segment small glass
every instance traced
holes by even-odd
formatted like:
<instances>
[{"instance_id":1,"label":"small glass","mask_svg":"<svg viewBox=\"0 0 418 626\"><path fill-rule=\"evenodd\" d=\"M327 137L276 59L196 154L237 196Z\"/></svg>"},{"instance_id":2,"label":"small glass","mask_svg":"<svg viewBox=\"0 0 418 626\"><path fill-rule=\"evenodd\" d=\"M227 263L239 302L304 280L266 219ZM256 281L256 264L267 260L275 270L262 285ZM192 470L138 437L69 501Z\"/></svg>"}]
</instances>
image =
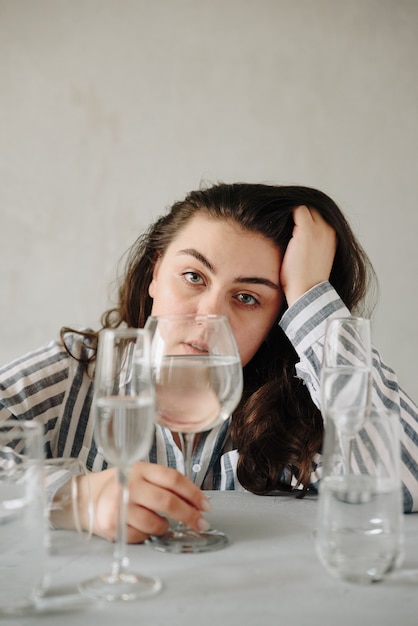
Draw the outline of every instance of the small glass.
<instances>
[{"instance_id":1,"label":"small glass","mask_svg":"<svg viewBox=\"0 0 418 626\"><path fill-rule=\"evenodd\" d=\"M326 431L323 455L323 474L319 486L317 525L315 539L317 552L321 562L332 576L352 582L367 583L381 580L401 564L403 553L403 530L402 489L400 477L400 460L399 417L396 412L372 409L364 419L362 425L352 436L348 457L342 434L332 421Z\"/></svg>"},{"instance_id":2,"label":"small glass","mask_svg":"<svg viewBox=\"0 0 418 626\"><path fill-rule=\"evenodd\" d=\"M11 419L0 423L0 605L0 614L20 614L32 609L43 592L47 558L44 486L43 477L43 430L40 423Z\"/></svg>"},{"instance_id":3,"label":"small glass","mask_svg":"<svg viewBox=\"0 0 418 626\"><path fill-rule=\"evenodd\" d=\"M91 538L93 527L93 503L89 475L84 463L79 458L61 457L63 458L46 459L45 464L45 470L46 492L48 497L47 512L49 525L48 540L48 547L51 555L62 554L74 555L74 550L83 549L87 541ZM83 494L80 489L80 478L84 481Z\"/></svg>"}]
</instances>

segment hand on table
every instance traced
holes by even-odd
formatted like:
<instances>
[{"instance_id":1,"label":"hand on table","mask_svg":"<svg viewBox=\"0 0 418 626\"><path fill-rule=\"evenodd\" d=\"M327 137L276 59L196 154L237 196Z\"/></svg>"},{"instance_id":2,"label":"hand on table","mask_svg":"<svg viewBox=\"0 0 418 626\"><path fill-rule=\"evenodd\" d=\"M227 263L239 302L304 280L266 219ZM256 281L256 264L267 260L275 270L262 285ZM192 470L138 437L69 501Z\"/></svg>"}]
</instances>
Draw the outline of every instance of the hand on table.
<instances>
[{"instance_id":1,"label":"hand on table","mask_svg":"<svg viewBox=\"0 0 418 626\"><path fill-rule=\"evenodd\" d=\"M152 463L138 462L132 468L129 479L130 498L127 510L127 543L137 543L145 541L150 534L161 534L167 530L169 523L165 516L181 521L195 530L207 529L208 525L201 512L210 510L209 501L199 488L183 475L174 469ZM93 533L111 541L115 541L118 500L117 495L117 485L114 468L102 471L90 473L88 478L92 492L94 507L94 520ZM86 478L80 477L80 492L82 498L86 486L81 483Z\"/></svg>"}]
</instances>

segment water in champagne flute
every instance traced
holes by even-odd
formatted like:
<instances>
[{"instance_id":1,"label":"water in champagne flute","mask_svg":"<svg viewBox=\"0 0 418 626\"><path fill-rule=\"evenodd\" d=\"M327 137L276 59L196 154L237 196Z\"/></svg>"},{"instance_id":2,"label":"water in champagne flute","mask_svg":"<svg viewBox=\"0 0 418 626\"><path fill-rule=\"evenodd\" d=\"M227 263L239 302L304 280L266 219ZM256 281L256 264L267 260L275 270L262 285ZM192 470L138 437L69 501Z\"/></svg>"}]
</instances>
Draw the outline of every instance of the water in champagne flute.
<instances>
[{"instance_id":1,"label":"water in champagne flute","mask_svg":"<svg viewBox=\"0 0 418 626\"><path fill-rule=\"evenodd\" d=\"M153 421L155 409L153 395L147 396L110 396L99 398L96 403L98 438L106 452L106 458L112 465L129 467L135 462L145 456L151 446L153 432L149 425Z\"/></svg>"}]
</instances>

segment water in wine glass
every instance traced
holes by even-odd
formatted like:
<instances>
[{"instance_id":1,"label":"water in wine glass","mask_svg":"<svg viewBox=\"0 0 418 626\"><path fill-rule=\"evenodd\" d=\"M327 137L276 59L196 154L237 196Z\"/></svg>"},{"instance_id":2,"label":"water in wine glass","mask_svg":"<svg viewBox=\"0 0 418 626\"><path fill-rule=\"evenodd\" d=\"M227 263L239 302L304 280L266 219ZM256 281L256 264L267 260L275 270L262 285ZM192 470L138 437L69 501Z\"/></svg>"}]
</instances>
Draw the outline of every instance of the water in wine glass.
<instances>
[{"instance_id":1,"label":"water in wine glass","mask_svg":"<svg viewBox=\"0 0 418 626\"><path fill-rule=\"evenodd\" d=\"M239 391L239 384L241 373L241 363L238 356L222 356L177 355L165 357L155 375L156 404L157 422L174 432L189 433L197 433L211 429L229 417L231 411L237 404L235 390Z\"/></svg>"}]
</instances>

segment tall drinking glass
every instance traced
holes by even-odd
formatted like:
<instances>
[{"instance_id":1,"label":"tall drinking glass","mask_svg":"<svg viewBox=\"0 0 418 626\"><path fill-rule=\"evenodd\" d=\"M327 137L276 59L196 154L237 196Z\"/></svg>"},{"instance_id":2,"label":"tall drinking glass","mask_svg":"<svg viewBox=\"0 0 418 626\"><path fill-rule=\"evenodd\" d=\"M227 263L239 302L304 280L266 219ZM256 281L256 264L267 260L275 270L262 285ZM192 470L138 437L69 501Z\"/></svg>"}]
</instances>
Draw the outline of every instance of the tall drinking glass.
<instances>
[{"instance_id":1,"label":"tall drinking glass","mask_svg":"<svg viewBox=\"0 0 418 626\"><path fill-rule=\"evenodd\" d=\"M381 580L401 563L403 552L403 527L402 494L400 475L400 456L399 417L396 412L372 410L352 437L348 460L337 430L331 430L326 433L325 447L323 452L324 464L319 490L317 525L315 539L317 552L321 562L331 575L344 580L360 583L368 583Z\"/></svg>"},{"instance_id":2,"label":"tall drinking glass","mask_svg":"<svg viewBox=\"0 0 418 626\"><path fill-rule=\"evenodd\" d=\"M33 421L21 421L14 418L0 423L0 613L23 613L34 608L44 589L46 566L46 525L43 471L43 430L42 425Z\"/></svg>"},{"instance_id":3,"label":"tall drinking glass","mask_svg":"<svg viewBox=\"0 0 418 626\"><path fill-rule=\"evenodd\" d=\"M326 430L335 428L338 432L341 439L344 452L345 463L349 458L349 450L353 437L362 425L367 416L370 409L372 353L371 342L370 319L354 317L328 319L326 329L321 374L321 410L325 420Z\"/></svg>"},{"instance_id":4,"label":"tall drinking glass","mask_svg":"<svg viewBox=\"0 0 418 626\"><path fill-rule=\"evenodd\" d=\"M90 597L108 600L128 600L155 594L161 589L161 581L157 578L143 576L129 571L129 561L126 549L126 511L129 498L128 479L132 465L143 458L148 452L151 446L154 429L155 396L150 367L150 347L149 336L146 331L137 329L115 329L100 332L94 386L93 409L95 413L95 436L98 447L109 463L115 466L119 492L119 501L116 539L113 564L110 571L80 584L80 590Z\"/></svg>"},{"instance_id":5,"label":"tall drinking glass","mask_svg":"<svg viewBox=\"0 0 418 626\"><path fill-rule=\"evenodd\" d=\"M49 526L48 541L50 555L61 555L66 554L74 556L77 551L85 551L87 543L92 536L94 510L89 473L85 465L79 458L61 457L45 460L45 470L46 492L48 496L48 508ZM80 477L84 479L85 483L82 497L79 482Z\"/></svg>"},{"instance_id":6,"label":"tall drinking glass","mask_svg":"<svg viewBox=\"0 0 418 626\"><path fill-rule=\"evenodd\" d=\"M175 440L183 451L185 474L192 479L193 452L199 433L208 431L229 418L241 398L243 385L242 367L238 348L227 318L221 315L187 315L150 316L146 324L152 335L152 365L156 394L156 423L171 430ZM212 551L223 547L228 541L227 535L215 530L197 532L180 523L173 523L165 535L151 537L148 542L159 551L181 553Z\"/></svg>"}]
</instances>

